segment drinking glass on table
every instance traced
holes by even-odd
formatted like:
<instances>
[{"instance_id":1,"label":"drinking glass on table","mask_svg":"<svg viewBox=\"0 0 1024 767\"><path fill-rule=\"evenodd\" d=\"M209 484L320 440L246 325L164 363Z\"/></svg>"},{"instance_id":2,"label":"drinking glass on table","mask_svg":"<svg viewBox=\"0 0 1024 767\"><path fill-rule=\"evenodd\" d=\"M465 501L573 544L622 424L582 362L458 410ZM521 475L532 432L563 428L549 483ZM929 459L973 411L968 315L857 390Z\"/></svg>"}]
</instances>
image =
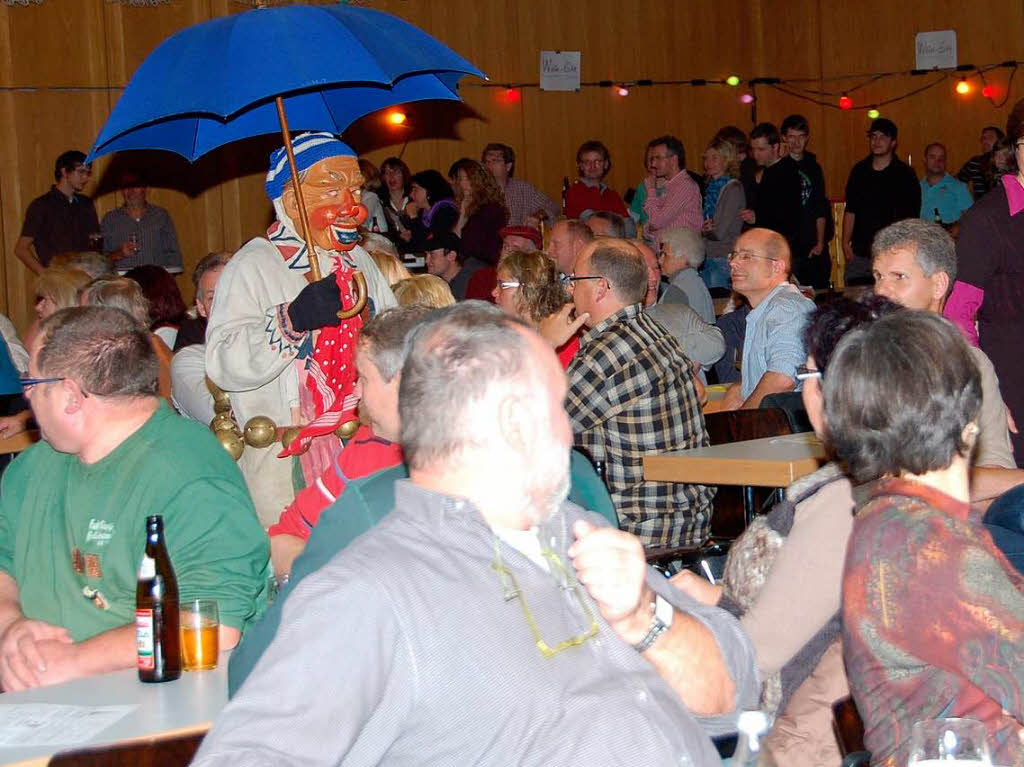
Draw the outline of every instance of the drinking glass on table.
<instances>
[{"instance_id":1,"label":"drinking glass on table","mask_svg":"<svg viewBox=\"0 0 1024 767\"><path fill-rule=\"evenodd\" d=\"M912 729L910 755L907 767L953 767L958 766L991 767L992 763L985 727L980 721L962 718L948 718L922 721L915 723Z\"/></svg>"},{"instance_id":2,"label":"drinking glass on table","mask_svg":"<svg viewBox=\"0 0 1024 767\"><path fill-rule=\"evenodd\" d=\"M96 251L98 252L102 250L104 239L103 234L99 232L93 232L88 235L90 250Z\"/></svg>"},{"instance_id":3,"label":"drinking glass on table","mask_svg":"<svg viewBox=\"0 0 1024 767\"><path fill-rule=\"evenodd\" d=\"M219 649L219 613L216 599L193 599L180 603L180 642L183 671L209 670L216 668Z\"/></svg>"}]
</instances>

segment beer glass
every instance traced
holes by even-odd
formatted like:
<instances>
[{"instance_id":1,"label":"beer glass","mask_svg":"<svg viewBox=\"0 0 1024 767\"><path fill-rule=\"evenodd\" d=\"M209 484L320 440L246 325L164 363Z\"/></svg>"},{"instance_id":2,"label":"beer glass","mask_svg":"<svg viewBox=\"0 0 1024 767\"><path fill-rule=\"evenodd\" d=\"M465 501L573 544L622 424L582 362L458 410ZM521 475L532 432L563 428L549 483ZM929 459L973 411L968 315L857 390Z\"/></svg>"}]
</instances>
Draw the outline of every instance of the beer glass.
<instances>
[{"instance_id":1,"label":"beer glass","mask_svg":"<svg viewBox=\"0 0 1024 767\"><path fill-rule=\"evenodd\" d=\"M210 670L216 668L219 648L219 612L216 600L208 599L193 599L180 603L180 644L183 670L188 671Z\"/></svg>"},{"instance_id":2,"label":"beer glass","mask_svg":"<svg viewBox=\"0 0 1024 767\"><path fill-rule=\"evenodd\" d=\"M961 718L949 718L921 721L914 724L911 736L911 746L908 767L926 767L930 765L945 767L963 766L988 767L992 765L986 730L983 724L976 720Z\"/></svg>"}]
</instances>

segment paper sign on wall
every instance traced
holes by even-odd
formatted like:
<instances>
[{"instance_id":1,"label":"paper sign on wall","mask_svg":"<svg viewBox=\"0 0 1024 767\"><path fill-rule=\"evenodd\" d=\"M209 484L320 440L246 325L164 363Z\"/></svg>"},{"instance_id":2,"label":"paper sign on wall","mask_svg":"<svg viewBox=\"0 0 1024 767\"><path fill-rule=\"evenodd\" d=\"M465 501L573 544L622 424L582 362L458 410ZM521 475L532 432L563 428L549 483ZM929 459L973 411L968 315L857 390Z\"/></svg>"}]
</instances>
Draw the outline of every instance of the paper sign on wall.
<instances>
[{"instance_id":1,"label":"paper sign on wall","mask_svg":"<svg viewBox=\"0 0 1024 767\"><path fill-rule=\"evenodd\" d=\"M957 66L957 53L956 34L955 30L943 30L917 33L915 40L916 60L915 68L923 70L940 69L951 69Z\"/></svg>"},{"instance_id":2,"label":"paper sign on wall","mask_svg":"<svg viewBox=\"0 0 1024 767\"><path fill-rule=\"evenodd\" d=\"M581 53L577 51L540 51L540 89L555 91L580 91L580 71Z\"/></svg>"}]
</instances>

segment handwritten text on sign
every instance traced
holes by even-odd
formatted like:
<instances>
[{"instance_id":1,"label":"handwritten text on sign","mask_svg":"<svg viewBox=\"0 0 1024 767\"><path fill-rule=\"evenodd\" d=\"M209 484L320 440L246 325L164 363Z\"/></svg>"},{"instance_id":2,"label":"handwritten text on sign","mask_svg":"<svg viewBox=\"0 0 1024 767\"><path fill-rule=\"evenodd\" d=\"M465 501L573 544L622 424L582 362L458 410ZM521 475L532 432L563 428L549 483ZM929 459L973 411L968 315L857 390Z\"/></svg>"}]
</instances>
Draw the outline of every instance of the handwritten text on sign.
<instances>
[{"instance_id":1,"label":"handwritten text on sign","mask_svg":"<svg viewBox=\"0 0 1024 767\"><path fill-rule=\"evenodd\" d=\"M580 90L581 55L580 51L541 51L540 58L540 90L565 91L576 91Z\"/></svg>"},{"instance_id":2,"label":"handwritten text on sign","mask_svg":"<svg viewBox=\"0 0 1024 767\"><path fill-rule=\"evenodd\" d=\"M940 69L951 69L957 67L957 46L955 29L918 33L915 38L916 63L914 68L923 70Z\"/></svg>"}]
</instances>

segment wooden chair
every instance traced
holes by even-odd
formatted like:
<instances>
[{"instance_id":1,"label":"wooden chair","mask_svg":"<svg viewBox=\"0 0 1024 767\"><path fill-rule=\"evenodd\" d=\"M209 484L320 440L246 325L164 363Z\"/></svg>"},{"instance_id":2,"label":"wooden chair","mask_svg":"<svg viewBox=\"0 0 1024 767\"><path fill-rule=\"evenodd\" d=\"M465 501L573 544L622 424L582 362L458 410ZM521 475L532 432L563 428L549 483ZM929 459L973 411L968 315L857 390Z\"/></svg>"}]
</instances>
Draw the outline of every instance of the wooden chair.
<instances>
[{"instance_id":1,"label":"wooden chair","mask_svg":"<svg viewBox=\"0 0 1024 767\"><path fill-rule=\"evenodd\" d=\"M832 263L831 281L837 290L842 290L845 286L845 271L846 265L845 252L843 248L843 222L846 203L842 201L832 201L832 213L834 221L834 235L830 245L830 252Z\"/></svg>"},{"instance_id":2,"label":"wooden chair","mask_svg":"<svg viewBox=\"0 0 1024 767\"><path fill-rule=\"evenodd\" d=\"M713 502L709 539L699 546L647 549L647 563L657 566L680 560L685 568L705 558L724 556L733 540L741 534L751 519L759 501L763 503L774 491L759 494L751 487L719 486ZM715 445L792 434L790 423L785 411L777 408L763 408L751 410L723 411L705 414L705 424L711 444Z\"/></svg>"},{"instance_id":3,"label":"wooden chair","mask_svg":"<svg viewBox=\"0 0 1024 767\"><path fill-rule=\"evenodd\" d=\"M52 757L49 762L49 767L185 767L191 762L203 739L205 732L137 740L113 745L62 752Z\"/></svg>"},{"instance_id":4,"label":"wooden chair","mask_svg":"<svg viewBox=\"0 0 1024 767\"><path fill-rule=\"evenodd\" d=\"M864 731L862 722L853 699L849 696L833 704L833 728L842 757L843 755L842 767L867 767L870 762L870 754L866 749L863 742Z\"/></svg>"}]
</instances>

